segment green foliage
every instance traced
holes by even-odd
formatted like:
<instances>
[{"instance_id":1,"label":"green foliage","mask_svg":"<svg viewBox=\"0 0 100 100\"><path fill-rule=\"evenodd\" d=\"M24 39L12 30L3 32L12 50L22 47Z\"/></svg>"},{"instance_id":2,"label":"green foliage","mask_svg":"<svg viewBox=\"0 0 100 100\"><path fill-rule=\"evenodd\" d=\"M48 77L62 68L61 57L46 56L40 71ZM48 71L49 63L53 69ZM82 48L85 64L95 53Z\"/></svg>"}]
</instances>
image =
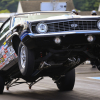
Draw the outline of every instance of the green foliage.
<instances>
[{"instance_id":1,"label":"green foliage","mask_svg":"<svg viewBox=\"0 0 100 100\"><path fill-rule=\"evenodd\" d=\"M6 9L5 10L1 10L0 13L10 13L10 11Z\"/></svg>"},{"instance_id":2,"label":"green foliage","mask_svg":"<svg viewBox=\"0 0 100 100\"><path fill-rule=\"evenodd\" d=\"M100 4L100 0L73 0L74 4L76 9L83 11L87 11L98 10L99 4Z\"/></svg>"},{"instance_id":3,"label":"green foliage","mask_svg":"<svg viewBox=\"0 0 100 100\"><path fill-rule=\"evenodd\" d=\"M7 9L11 12L16 12L18 4L18 1L20 0L0 0L0 10L4 10Z\"/></svg>"}]
</instances>

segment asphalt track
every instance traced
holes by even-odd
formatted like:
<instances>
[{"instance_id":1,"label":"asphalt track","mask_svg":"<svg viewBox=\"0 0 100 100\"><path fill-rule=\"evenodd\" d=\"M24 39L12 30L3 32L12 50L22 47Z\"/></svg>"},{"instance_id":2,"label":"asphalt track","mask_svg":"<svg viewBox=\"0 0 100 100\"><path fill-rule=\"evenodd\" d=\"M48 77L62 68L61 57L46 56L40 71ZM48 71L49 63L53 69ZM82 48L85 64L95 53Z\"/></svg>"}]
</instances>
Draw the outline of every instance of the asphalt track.
<instances>
[{"instance_id":1,"label":"asphalt track","mask_svg":"<svg viewBox=\"0 0 100 100\"><path fill-rule=\"evenodd\" d=\"M89 65L80 65L80 66L76 68L76 79L75 86L73 90L74 91L61 92L58 90L56 85L52 80L51 78L46 77L42 80L33 86L31 90L29 90L28 86L25 84L20 85L13 87L12 86L8 92L5 88L4 93L3 95L0 95L0 100L100 100L100 75L99 71L95 68L91 68L91 66Z\"/></svg>"}]
</instances>

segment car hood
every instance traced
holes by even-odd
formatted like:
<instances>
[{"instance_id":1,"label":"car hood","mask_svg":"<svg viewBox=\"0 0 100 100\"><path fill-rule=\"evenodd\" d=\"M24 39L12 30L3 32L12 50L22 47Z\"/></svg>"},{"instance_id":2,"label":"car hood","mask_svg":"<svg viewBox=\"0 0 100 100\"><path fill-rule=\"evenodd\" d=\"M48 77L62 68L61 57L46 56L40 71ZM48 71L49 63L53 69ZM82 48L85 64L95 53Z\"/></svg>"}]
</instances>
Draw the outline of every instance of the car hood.
<instances>
[{"instance_id":1,"label":"car hood","mask_svg":"<svg viewBox=\"0 0 100 100\"><path fill-rule=\"evenodd\" d=\"M68 19L79 18L79 19L83 18L87 18L87 19L91 18L95 19L96 18L100 18L100 16L86 16L74 15L62 15L60 16L56 16L44 18L40 19L41 18L34 20L35 21L42 21L49 20L47 21L52 20L59 20ZM29 21L32 22L33 22L33 21Z\"/></svg>"}]
</instances>

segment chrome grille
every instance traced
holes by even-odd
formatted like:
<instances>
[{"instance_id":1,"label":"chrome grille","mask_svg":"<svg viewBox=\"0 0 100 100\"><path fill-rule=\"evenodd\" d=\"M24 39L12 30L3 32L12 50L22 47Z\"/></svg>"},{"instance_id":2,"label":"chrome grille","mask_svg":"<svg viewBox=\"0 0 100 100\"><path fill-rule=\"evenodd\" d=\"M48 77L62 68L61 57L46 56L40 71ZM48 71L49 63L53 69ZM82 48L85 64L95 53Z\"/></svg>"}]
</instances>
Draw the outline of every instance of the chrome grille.
<instances>
[{"instance_id":1,"label":"chrome grille","mask_svg":"<svg viewBox=\"0 0 100 100\"><path fill-rule=\"evenodd\" d=\"M60 21L58 22L53 22L47 23L48 27L48 33L51 32L58 32L65 31L78 30L97 30L97 21ZM35 34L36 33L35 30L36 24L35 24L33 25L32 26L32 30ZM71 26L72 24L77 26L78 27L73 27Z\"/></svg>"}]
</instances>

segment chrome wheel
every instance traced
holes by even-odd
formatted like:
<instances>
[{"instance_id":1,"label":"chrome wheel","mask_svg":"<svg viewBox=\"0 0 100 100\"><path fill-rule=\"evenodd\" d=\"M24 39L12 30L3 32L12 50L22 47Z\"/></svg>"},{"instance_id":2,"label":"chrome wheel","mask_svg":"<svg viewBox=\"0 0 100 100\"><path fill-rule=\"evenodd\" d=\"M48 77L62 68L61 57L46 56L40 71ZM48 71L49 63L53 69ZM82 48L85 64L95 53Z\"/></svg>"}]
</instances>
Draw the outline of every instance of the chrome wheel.
<instances>
[{"instance_id":1,"label":"chrome wheel","mask_svg":"<svg viewBox=\"0 0 100 100\"><path fill-rule=\"evenodd\" d=\"M26 56L25 47L23 45L21 48L20 56L21 64L22 68L25 68L26 60Z\"/></svg>"}]
</instances>

